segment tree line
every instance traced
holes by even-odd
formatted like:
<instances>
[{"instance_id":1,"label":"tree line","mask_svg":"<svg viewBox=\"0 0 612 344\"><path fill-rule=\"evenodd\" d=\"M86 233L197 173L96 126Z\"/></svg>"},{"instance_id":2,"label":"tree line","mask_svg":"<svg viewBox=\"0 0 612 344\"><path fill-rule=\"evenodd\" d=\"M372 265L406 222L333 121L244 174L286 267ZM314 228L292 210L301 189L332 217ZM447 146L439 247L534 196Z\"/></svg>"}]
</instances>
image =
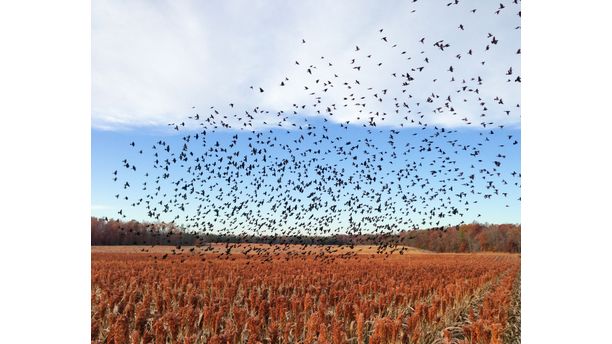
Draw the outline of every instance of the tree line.
<instances>
[{"instance_id":1,"label":"tree line","mask_svg":"<svg viewBox=\"0 0 612 344\"><path fill-rule=\"evenodd\" d=\"M124 221L91 217L91 245L168 245L179 246L203 245L211 243L254 243L277 244L330 245L374 245L391 247L397 245L403 245L436 252L508 252L517 253L521 251L521 226L514 224L486 224L474 223L442 228L411 230L390 234L378 234L315 236L242 235L212 234L186 231L172 224L166 223L144 223L136 221Z\"/></svg>"}]
</instances>

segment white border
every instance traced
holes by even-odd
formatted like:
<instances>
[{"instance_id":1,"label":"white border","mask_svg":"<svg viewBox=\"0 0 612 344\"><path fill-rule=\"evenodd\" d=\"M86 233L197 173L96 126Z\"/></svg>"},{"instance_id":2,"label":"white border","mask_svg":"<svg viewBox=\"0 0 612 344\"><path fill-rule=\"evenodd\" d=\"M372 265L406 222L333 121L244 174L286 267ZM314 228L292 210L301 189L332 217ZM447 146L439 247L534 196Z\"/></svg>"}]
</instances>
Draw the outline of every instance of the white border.
<instances>
[{"instance_id":1,"label":"white border","mask_svg":"<svg viewBox=\"0 0 612 344\"><path fill-rule=\"evenodd\" d=\"M594 2L527 1L523 3L522 44L522 150L522 226L522 325L523 343L584 343L607 342L612 303L610 278L611 274L612 228L609 224L611 185L611 136L610 83L612 79L610 45L610 2Z\"/></svg>"},{"instance_id":2,"label":"white border","mask_svg":"<svg viewBox=\"0 0 612 344\"><path fill-rule=\"evenodd\" d=\"M0 257L0 331L3 343L90 343L90 254L89 240L90 184L90 35L90 5L88 1L13 1L0 4L0 156L0 213L2 217Z\"/></svg>"}]
</instances>

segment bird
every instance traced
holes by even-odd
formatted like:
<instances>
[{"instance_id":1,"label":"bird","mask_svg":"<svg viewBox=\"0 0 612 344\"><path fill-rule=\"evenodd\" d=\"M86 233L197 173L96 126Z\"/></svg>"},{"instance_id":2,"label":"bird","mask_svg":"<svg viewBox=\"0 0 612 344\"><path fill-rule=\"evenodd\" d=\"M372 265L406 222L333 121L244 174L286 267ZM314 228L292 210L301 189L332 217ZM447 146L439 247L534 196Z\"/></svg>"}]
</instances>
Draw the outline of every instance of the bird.
<instances>
[{"instance_id":1,"label":"bird","mask_svg":"<svg viewBox=\"0 0 612 344\"><path fill-rule=\"evenodd\" d=\"M116 182L115 200L127 204L117 213L123 218L134 212L144 212L151 221L180 227L182 235L223 235L242 241L266 239L272 243L288 242L304 246L295 257L315 256L319 259L332 254L328 250L320 258L310 247L333 236L369 236L383 254L392 251L399 242L384 241L401 231L425 228L446 228L460 221L476 220L482 217L481 203L498 202L506 206L520 188L520 174L513 171L509 157L520 144L512 128L503 126L519 115L520 111L506 91L518 89L521 80L516 65L483 63L496 58L497 49L506 47L513 57L521 53L511 40L497 40L507 35L496 32L478 32L476 25L458 26L467 39L464 45L456 39L457 23L448 22L449 35L410 36L407 42L421 42L417 51L399 41L382 47L380 54L369 47L369 42L350 42L342 48L347 58L336 60L306 53L288 61L290 69L277 72L296 76L265 87L292 106L276 108L267 104L253 104L244 99L230 99L225 105L213 104L209 109L168 124L168 130L178 132L173 138L140 142L141 138L128 141L132 147L139 146L138 161L128 156L118 166L110 167ZM251 248L244 254L274 261L283 245L262 249ZM231 259L240 244L229 242L219 258ZM466 136L457 129L439 123L458 122L475 131ZM177 246L176 255L207 252L197 246L184 252ZM494 18L492 11L473 11L475 18ZM494 86L498 78L511 81L504 86ZM263 87L250 85L251 92L264 93ZM393 34L391 29L380 40L388 43ZM393 64L393 58L402 58L403 64ZM448 10L468 11L452 5ZM303 45L300 53L309 50L311 45ZM377 42L377 32L373 31L372 41ZM375 78L388 81L382 85Z\"/></svg>"}]
</instances>

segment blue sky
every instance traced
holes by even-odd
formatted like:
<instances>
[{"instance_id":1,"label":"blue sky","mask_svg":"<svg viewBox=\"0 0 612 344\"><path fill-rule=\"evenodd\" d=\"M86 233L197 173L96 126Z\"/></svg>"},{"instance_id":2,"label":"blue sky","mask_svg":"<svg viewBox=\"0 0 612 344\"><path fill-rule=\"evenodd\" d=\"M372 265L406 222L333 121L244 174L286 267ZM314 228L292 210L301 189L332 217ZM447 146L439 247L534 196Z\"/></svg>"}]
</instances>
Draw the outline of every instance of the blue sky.
<instances>
[{"instance_id":1,"label":"blue sky","mask_svg":"<svg viewBox=\"0 0 612 344\"><path fill-rule=\"evenodd\" d=\"M477 177L475 190L484 194L492 191L486 189L486 181L478 179L482 168L493 171L495 155L501 153L506 156L496 171L501 172L502 178L485 178L494 181L500 193L507 193L506 197L498 196L485 200L482 195L470 194L470 188L462 186L460 182L439 182L443 178L433 178L427 174L441 166L429 168L428 164L436 158L430 154L416 154L414 150L403 156L405 143L419 142L430 129L423 130L414 128L400 130L395 141L397 157L381 162L382 170L376 175L382 180L395 182L394 191L399 184L405 189L399 194L389 195L382 199L397 204L397 212L391 212L396 218L388 217L388 223L400 223L399 218L418 222L425 217L408 208L400 199L400 195L423 196L424 190L416 186L411 186L408 178L396 179L399 170L413 163L422 163L421 176L429 179L433 187L443 184L454 185L455 193L466 192L465 200L471 202L470 209L464 215L444 218L441 224L446 225L456 224L463 220L469 223L473 221L496 223L520 223L520 186L520 178L512 172L520 172L520 145L511 145L514 140L520 141L520 129L505 129L497 131L492 135L481 135L485 131L472 129L461 129L448 135L463 144L476 146L486 136L498 143L505 143L505 149L483 149L480 157L481 163L466 152L460 153L448 167L457 168L467 176L474 173ZM161 139L176 150L184 143L182 134L167 134L139 131L105 131L93 129L92 134L92 215L97 216L119 217L117 211L121 208L127 219L150 221L143 206L130 206L134 202L144 197L151 190L152 178L144 178L144 173L159 174L160 170L151 168L153 159L151 147ZM345 129L336 126L329 127L328 136L336 135L346 141L347 135L354 143L367 137L380 151L389 149L388 137L389 129L375 130L367 134L367 129L356 127ZM212 206L226 209L224 202L235 202L234 195L240 201L252 199L254 188L247 183L253 179L242 175L241 179L245 181L242 195L232 192L227 193L219 200L213 201ZM336 165L345 168L349 177L355 170L347 160L341 161L345 156L327 154L321 164ZM228 142L235 133L231 131L208 134L207 140L209 147L215 142ZM237 151L248 153L246 142L256 134L242 132L238 137ZM290 141L303 134L298 131L275 130L274 136ZM185 168L177 168L171 171L173 181L190 177ZM224 185L223 178L213 178L195 189L204 190L215 184ZM416 209L426 211L441 203L437 201L429 201L425 204L417 204ZM278 159L287 158L287 153L270 147L270 155ZM167 221L173 220L175 215L180 214L178 222L185 221L183 213L176 211L161 217ZM174 185L166 183L156 184L162 186L161 193L173 194ZM264 206L255 208L263 211L263 217L275 218L275 214ZM301 194L293 190L289 193L303 200L294 204L301 204L311 189ZM130 164L137 167L136 171L123 167L121 162L125 158ZM295 178L295 174L287 173L281 185L288 185L287 181ZM311 155L301 156L296 154L297 160L306 161ZM450 145L436 142L433 146L440 146L447 150ZM331 144L317 146L317 150L331 148ZM342 187L344 191L354 191L354 185ZM301 146L305 150L313 147L306 141ZM148 181L148 190L141 190L143 181ZM277 182L268 176L266 180L271 186ZM123 188L125 180L131 184L128 190ZM189 201L194 206L200 203L190 197ZM113 181L114 170L118 170L117 181ZM196 209L188 205L186 214ZM373 201L360 200L366 204L377 204ZM460 207L455 198L451 205ZM345 208L339 199L338 208ZM135 147L129 146L132 141L137 142ZM268 199L260 194L257 199ZM168 201L170 197L156 199ZM211 190L210 195L220 194ZM507 139L508 134L513 136L512 140ZM345 217L352 213L346 210ZM356 219L363 215L355 214ZM371 153L377 149L368 149ZM501 184L502 179L508 184ZM381 186L374 186L377 191ZM137 152L144 150L142 155Z\"/></svg>"},{"instance_id":2,"label":"blue sky","mask_svg":"<svg viewBox=\"0 0 612 344\"><path fill-rule=\"evenodd\" d=\"M186 118L197 113L228 124L234 129L207 132L207 142L226 143L238 134L236 148L246 155L251 131L273 136L295 148L314 148L314 140L290 144L305 132L295 128L312 124L311 134L341 138L338 143L368 139L374 150L397 153L393 159L387 158L378 175L382 184L392 181L402 167L421 162L418 174L425 176L436 156L407 150L406 143L418 148L428 136L444 128L449 139L436 138L432 144L449 152L453 150L448 140L480 150L478 158L469 155L470 150L452 155L453 167L466 175L487 173L495 168L496 176L474 181L477 192L488 193L487 180L494 180L500 194L488 199L477 194L461 199L473 204L463 217L445 217L440 224L454 224L462 220L498 223L520 223L520 177L512 172L520 172L520 83L514 80L520 73L520 27L519 6L508 2L498 15L498 2L465 1L447 7L446 2L397 2L391 3L327 1L292 3L268 1L188 2L106 2L92 3L92 215L114 217L121 208L128 218L148 220L143 206L133 207L129 204L147 195L133 184L145 182L144 173L155 174L151 147L160 139L177 148L183 145L182 135L193 135L202 129L198 122ZM386 213L382 223L420 222L423 216L413 212L395 196L389 195L388 202L397 205L393 215ZM421 188L409 187L409 177L394 183L393 192L402 184L401 194L426 197ZM324 164L344 166L347 178L352 172L350 163L337 154L326 154ZM232 192L221 195L216 206L249 198ZM240 124L246 110L254 117L248 132ZM172 178L187 178L189 164L172 172ZM362 127L374 113L385 114L376 117L377 127ZM434 200L417 207L418 212L434 208L439 204ZM167 123L187 123L179 133L167 127ZM407 87L398 87L405 72L413 78ZM122 167L123 158L139 168L135 173ZM470 191L459 181L447 181L456 190ZM190 198L185 214L193 212L199 201ZM286 151L270 149L276 159L288 158ZM127 180L132 184L127 195L119 182ZM259 211L274 219L274 211L263 206ZM342 229L350 211L333 225ZM392 132L397 146L392 150L387 141ZM248 187L249 178L244 179L244 192L254 192ZM202 185L202 189L215 184L214 178ZM118 182L112 182L114 170L118 170ZM434 43L450 44L444 51ZM313 213L325 217L324 208ZM333 116L323 109L332 106ZM430 176L433 184L442 177ZM166 219L171 220L178 213L170 213ZM491 165L501 159L501 167ZM346 129L339 124L350 122Z\"/></svg>"}]
</instances>

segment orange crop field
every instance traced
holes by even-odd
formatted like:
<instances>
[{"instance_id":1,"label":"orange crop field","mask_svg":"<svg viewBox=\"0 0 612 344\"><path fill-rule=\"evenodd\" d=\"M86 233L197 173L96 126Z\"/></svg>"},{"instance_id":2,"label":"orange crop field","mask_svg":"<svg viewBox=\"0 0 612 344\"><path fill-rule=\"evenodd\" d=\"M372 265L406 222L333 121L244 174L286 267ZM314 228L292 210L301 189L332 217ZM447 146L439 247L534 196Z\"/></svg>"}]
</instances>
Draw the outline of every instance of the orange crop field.
<instances>
[{"instance_id":1,"label":"orange crop field","mask_svg":"<svg viewBox=\"0 0 612 344\"><path fill-rule=\"evenodd\" d=\"M520 255L499 253L463 254L436 254L412 249L391 254L376 254L376 247L356 247L351 250L336 247L312 248L312 254L298 255L298 251L273 245L243 245L225 255L223 245L211 246L210 250L201 253L188 247L92 247L91 311L91 343L405 343L520 343Z\"/></svg>"}]
</instances>

